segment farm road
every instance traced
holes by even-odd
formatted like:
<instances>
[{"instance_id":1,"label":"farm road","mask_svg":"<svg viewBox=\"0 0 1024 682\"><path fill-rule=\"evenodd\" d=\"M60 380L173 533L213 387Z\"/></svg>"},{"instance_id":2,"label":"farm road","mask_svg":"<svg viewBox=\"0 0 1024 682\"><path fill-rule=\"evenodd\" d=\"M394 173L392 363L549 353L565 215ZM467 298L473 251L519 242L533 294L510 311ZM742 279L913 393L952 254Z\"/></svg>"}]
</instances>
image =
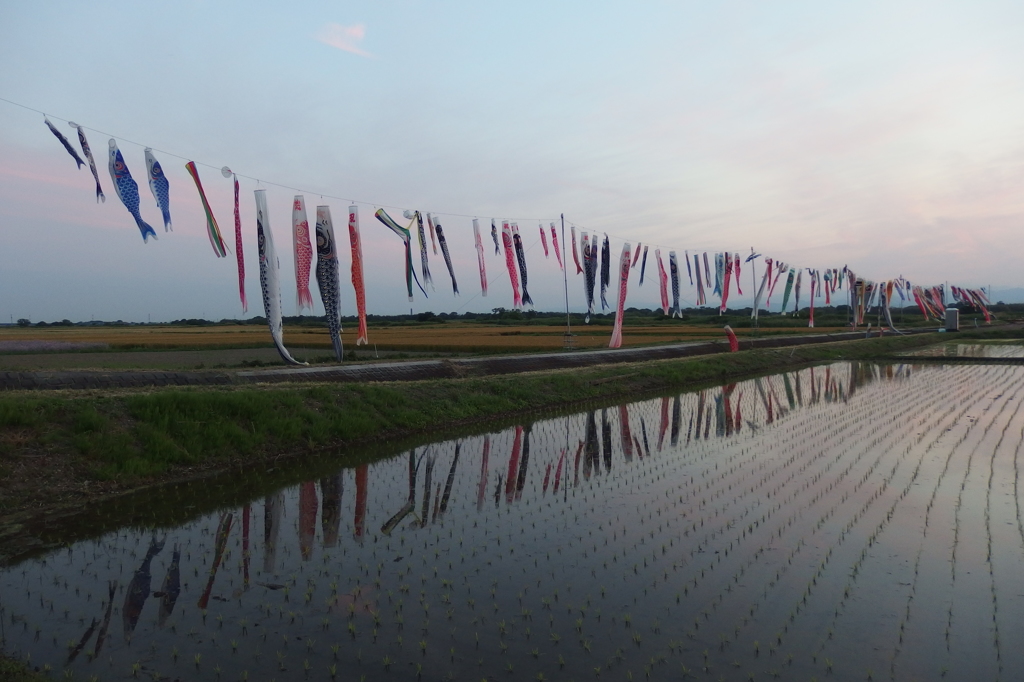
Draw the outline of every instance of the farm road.
<instances>
[{"instance_id":1,"label":"farm road","mask_svg":"<svg viewBox=\"0 0 1024 682\"><path fill-rule=\"evenodd\" d=\"M34 371L0 370L0 390L118 389L164 386L206 386L296 382L335 382L404 381L509 374L532 371L565 369L696 356L727 352L728 346L724 340L719 342L701 342L639 348L595 350L473 358L368 363L247 370L82 370ZM863 331L836 334L793 336L741 341L741 348L767 348L852 340L864 338ZM274 353L273 349L257 349Z\"/></svg>"}]
</instances>

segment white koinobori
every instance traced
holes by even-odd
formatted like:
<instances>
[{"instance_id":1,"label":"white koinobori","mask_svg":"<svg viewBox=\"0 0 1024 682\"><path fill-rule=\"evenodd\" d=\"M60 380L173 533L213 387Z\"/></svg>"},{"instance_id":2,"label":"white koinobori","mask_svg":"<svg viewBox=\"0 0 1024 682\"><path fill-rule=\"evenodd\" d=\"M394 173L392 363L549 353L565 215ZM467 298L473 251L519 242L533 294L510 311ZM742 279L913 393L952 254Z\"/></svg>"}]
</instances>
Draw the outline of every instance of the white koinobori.
<instances>
[{"instance_id":1,"label":"white koinobori","mask_svg":"<svg viewBox=\"0 0 1024 682\"><path fill-rule=\"evenodd\" d=\"M257 231L261 287L266 319L275 345L283 360L287 363L297 365L308 365L308 363L298 361L293 358L283 344L283 329L281 296L279 278L279 264L269 223L269 216L266 203L265 190L254 190L257 214Z\"/></svg>"}]
</instances>

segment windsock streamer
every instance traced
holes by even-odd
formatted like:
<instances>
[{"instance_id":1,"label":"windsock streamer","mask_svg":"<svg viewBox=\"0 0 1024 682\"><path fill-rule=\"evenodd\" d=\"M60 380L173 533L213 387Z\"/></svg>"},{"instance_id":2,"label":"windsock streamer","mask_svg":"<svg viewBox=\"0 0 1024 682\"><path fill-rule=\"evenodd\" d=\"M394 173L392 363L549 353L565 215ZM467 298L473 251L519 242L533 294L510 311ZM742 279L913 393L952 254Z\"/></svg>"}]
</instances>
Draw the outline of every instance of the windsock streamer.
<instances>
[{"instance_id":1,"label":"windsock streamer","mask_svg":"<svg viewBox=\"0 0 1024 682\"><path fill-rule=\"evenodd\" d=\"M404 216L408 219L412 219L416 222L421 265L422 286L430 285L434 292L432 276L429 267L422 214L418 211L410 212L406 211Z\"/></svg>"},{"instance_id":2,"label":"windsock streamer","mask_svg":"<svg viewBox=\"0 0 1024 682\"><path fill-rule=\"evenodd\" d=\"M315 229L317 254L316 277L326 315L326 321L338 363L343 361L343 347L340 335L341 329L341 313L340 280L335 234L329 206L322 205L316 207L316 216ZM304 205L301 217L305 218ZM293 226L295 221L293 207ZM297 196L295 204L299 203ZM352 259L355 267L356 260Z\"/></svg>"},{"instance_id":3,"label":"windsock streamer","mask_svg":"<svg viewBox=\"0 0 1024 682\"><path fill-rule=\"evenodd\" d=\"M215 254L218 258L225 257L228 253L215 218L210 207L199 177L198 171L194 162L189 161L185 166L195 183L201 199L207 220L208 237Z\"/></svg>"},{"instance_id":4,"label":"windsock streamer","mask_svg":"<svg viewBox=\"0 0 1024 682\"><path fill-rule=\"evenodd\" d=\"M350 240L351 262L351 280L354 288L358 319L358 328L356 346L368 344L368 339L364 280L363 271L363 257L361 245L361 237L359 225L358 209L357 205L350 205L348 212L348 227Z\"/></svg>"},{"instance_id":5,"label":"windsock streamer","mask_svg":"<svg viewBox=\"0 0 1024 682\"><path fill-rule=\"evenodd\" d=\"M431 215L429 212L427 215L428 225L429 231L433 254L438 256L438 250L436 237L435 230L435 223L431 219Z\"/></svg>"},{"instance_id":6,"label":"windsock streamer","mask_svg":"<svg viewBox=\"0 0 1024 682\"><path fill-rule=\"evenodd\" d=\"M539 229L541 242L543 249L545 258L549 258L549 251L547 242L546 235L543 225L538 225Z\"/></svg>"},{"instance_id":7,"label":"windsock streamer","mask_svg":"<svg viewBox=\"0 0 1024 682\"><path fill-rule=\"evenodd\" d=\"M49 119L44 117L44 121L51 132L61 143L77 164L76 168L80 169L85 163L66 137L49 121Z\"/></svg>"},{"instance_id":8,"label":"windsock streamer","mask_svg":"<svg viewBox=\"0 0 1024 682\"><path fill-rule=\"evenodd\" d=\"M79 142L82 149L83 153L86 158L95 182L97 204L101 201L105 203L105 196L102 190L96 165L95 160L92 153L83 128L74 122L69 122L69 125L77 130Z\"/></svg>"},{"instance_id":9,"label":"windsock streamer","mask_svg":"<svg viewBox=\"0 0 1024 682\"><path fill-rule=\"evenodd\" d=\"M704 284L702 280L702 275L699 263L699 257L695 254L693 258L694 262L694 268L696 276L697 305L702 306L705 304L706 300L704 289Z\"/></svg>"},{"instance_id":10,"label":"windsock streamer","mask_svg":"<svg viewBox=\"0 0 1024 682\"><path fill-rule=\"evenodd\" d=\"M376 218L401 238L405 248L405 265L408 300L413 301L413 292L412 285L414 280L425 297L427 296L426 292L416 276L412 261L411 248L411 222L409 228L404 228L399 225L382 209L378 209L375 214Z\"/></svg>"},{"instance_id":11,"label":"windsock streamer","mask_svg":"<svg viewBox=\"0 0 1024 682\"><path fill-rule=\"evenodd\" d=\"M146 243L149 237L157 238L155 230L142 219L140 211L140 201L137 183L133 179L120 151L114 139L109 139L109 150L108 169L117 195L135 220L143 238Z\"/></svg>"},{"instance_id":12,"label":"windsock streamer","mask_svg":"<svg viewBox=\"0 0 1024 682\"><path fill-rule=\"evenodd\" d=\"M689 256L688 251L684 251L684 260L685 258L687 268L689 281L691 286L694 286L694 282L693 277L690 260Z\"/></svg>"},{"instance_id":13,"label":"windsock streamer","mask_svg":"<svg viewBox=\"0 0 1024 682\"><path fill-rule=\"evenodd\" d=\"M607 234L605 234L601 250L601 287L600 291L601 297L602 312L606 309L610 307L606 299L606 292L610 282L610 242Z\"/></svg>"},{"instance_id":14,"label":"windsock streamer","mask_svg":"<svg viewBox=\"0 0 1024 682\"><path fill-rule=\"evenodd\" d=\"M680 276L677 258L675 251L670 251L669 255L669 259L672 287L673 300L672 309L672 317L682 318L680 306Z\"/></svg>"},{"instance_id":15,"label":"windsock streamer","mask_svg":"<svg viewBox=\"0 0 1024 682\"><path fill-rule=\"evenodd\" d=\"M797 271L795 291L795 302L794 313L798 313L800 308L800 299L803 268Z\"/></svg>"},{"instance_id":16,"label":"windsock streamer","mask_svg":"<svg viewBox=\"0 0 1024 682\"><path fill-rule=\"evenodd\" d=\"M228 167L224 167L221 174L225 176L233 179L234 212L233 210L235 233L236 255L239 289L239 294L243 313L247 313L247 298L245 288L245 268L243 254L243 242L239 203L239 184L236 176Z\"/></svg>"},{"instance_id":17,"label":"windsock streamer","mask_svg":"<svg viewBox=\"0 0 1024 682\"><path fill-rule=\"evenodd\" d=\"M494 255L499 255L499 241L497 229L496 224L494 218L491 221L491 235L494 245Z\"/></svg>"},{"instance_id":18,"label":"windsock streamer","mask_svg":"<svg viewBox=\"0 0 1024 682\"><path fill-rule=\"evenodd\" d=\"M814 328L814 303L816 284L817 281L816 272L811 272L810 283L810 298L809 319L808 328Z\"/></svg>"},{"instance_id":19,"label":"windsock streamer","mask_svg":"<svg viewBox=\"0 0 1024 682\"><path fill-rule=\"evenodd\" d=\"M615 320L612 335L609 344L609 348L617 348L621 347L622 341L622 324L624 312L624 306L626 298L629 272L631 265L631 247L628 242L623 245L622 253L620 257L619 272L620 277L619 288L619 295Z\"/></svg>"},{"instance_id":20,"label":"windsock streamer","mask_svg":"<svg viewBox=\"0 0 1024 682\"><path fill-rule=\"evenodd\" d=\"M715 259L715 274L713 294L721 296L723 288L724 278L724 257L722 253L716 253L714 257Z\"/></svg>"},{"instance_id":21,"label":"windsock streamer","mask_svg":"<svg viewBox=\"0 0 1024 682\"><path fill-rule=\"evenodd\" d=\"M533 305L533 302L527 290L527 282L528 276L524 250L517 223L512 223L511 227L512 233L513 243L520 272L522 288L522 304L527 305Z\"/></svg>"},{"instance_id":22,"label":"windsock streamer","mask_svg":"<svg viewBox=\"0 0 1024 682\"><path fill-rule=\"evenodd\" d=\"M732 274L733 264L730 258L730 254L727 252L724 258L723 267L724 269L722 293L720 307L720 314L725 312L729 293L730 280Z\"/></svg>"},{"instance_id":23,"label":"windsock streamer","mask_svg":"<svg viewBox=\"0 0 1024 682\"><path fill-rule=\"evenodd\" d=\"M707 286L711 287L711 277L707 252L703 252L703 262L704 266L705 282Z\"/></svg>"},{"instance_id":24,"label":"windsock streamer","mask_svg":"<svg viewBox=\"0 0 1024 682\"><path fill-rule=\"evenodd\" d=\"M578 252L576 230L575 226L571 226L570 228L572 243L572 254L575 265L577 269L577 275L583 272L583 269L580 264Z\"/></svg>"},{"instance_id":25,"label":"windsock streamer","mask_svg":"<svg viewBox=\"0 0 1024 682\"><path fill-rule=\"evenodd\" d=\"M479 220L474 217L473 224L474 240L478 258L478 265L482 296L487 297L488 285L485 262L485 254L479 227Z\"/></svg>"},{"instance_id":26,"label":"windsock streamer","mask_svg":"<svg viewBox=\"0 0 1024 682\"><path fill-rule=\"evenodd\" d=\"M735 352L739 351L739 343L736 335L729 325L726 325L724 328L730 347L730 352Z\"/></svg>"},{"instance_id":27,"label":"windsock streamer","mask_svg":"<svg viewBox=\"0 0 1024 682\"><path fill-rule=\"evenodd\" d=\"M309 364L295 360L284 346L281 296L279 276L279 260L275 250L272 232L270 226L265 194L265 190L254 190L257 216L257 240L259 255L261 288L263 299L265 315L273 341L281 357L287 364L304 365Z\"/></svg>"},{"instance_id":28,"label":"windsock streamer","mask_svg":"<svg viewBox=\"0 0 1024 682\"><path fill-rule=\"evenodd\" d=\"M649 246L644 246L643 250L643 254L641 262L641 270L639 282L639 285L642 286L644 282L645 271L648 252Z\"/></svg>"},{"instance_id":29,"label":"windsock streamer","mask_svg":"<svg viewBox=\"0 0 1024 682\"><path fill-rule=\"evenodd\" d=\"M428 222L431 226L432 234L436 231L436 237L441 246L442 254L445 261L448 272L452 281L453 291L455 295L459 294L457 283L446 240L444 236L442 227L439 219L433 218L428 212Z\"/></svg>"},{"instance_id":30,"label":"windsock streamer","mask_svg":"<svg viewBox=\"0 0 1024 682\"><path fill-rule=\"evenodd\" d=\"M552 221L550 225L552 245L560 270L564 270L564 267L555 225Z\"/></svg>"},{"instance_id":31,"label":"windsock streamer","mask_svg":"<svg viewBox=\"0 0 1024 682\"><path fill-rule=\"evenodd\" d=\"M757 320L759 315L760 304L768 283L771 279L772 263L772 258L765 258L766 269L762 277L762 281L755 295L751 317L752 319Z\"/></svg>"},{"instance_id":32,"label":"windsock streamer","mask_svg":"<svg viewBox=\"0 0 1024 682\"><path fill-rule=\"evenodd\" d=\"M510 279L511 286L513 291L513 306L515 310L522 310L523 304L519 287L519 280L514 257L514 246L511 228L507 221L502 221L502 240L504 251L506 266Z\"/></svg>"},{"instance_id":33,"label":"windsock streamer","mask_svg":"<svg viewBox=\"0 0 1024 682\"><path fill-rule=\"evenodd\" d=\"M160 164L155 158L150 147L146 147L144 153L147 169L148 183L158 206L161 210L166 232L172 230L171 219L169 209L169 184Z\"/></svg>"},{"instance_id":34,"label":"windsock streamer","mask_svg":"<svg viewBox=\"0 0 1024 682\"><path fill-rule=\"evenodd\" d=\"M795 278L794 270L790 269L786 282L783 298L783 302L781 310L782 314L785 314L788 304Z\"/></svg>"},{"instance_id":35,"label":"windsock streamer","mask_svg":"<svg viewBox=\"0 0 1024 682\"><path fill-rule=\"evenodd\" d=\"M738 295L743 295L741 284L741 262L739 254L734 253L733 276L736 283L736 287Z\"/></svg>"},{"instance_id":36,"label":"windsock streamer","mask_svg":"<svg viewBox=\"0 0 1024 682\"><path fill-rule=\"evenodd\" d=\"M789 268L784 262L778 262L776 265L776 274L769 287L768 295L766 301L766 308L770 309L770 300L776 286L781 275L787 272Z\"/></svg>"},{"instance_id":37,"label":"windsock streamer","mask_svg":"<svg viewBox=\"0 0 1024 682\"><path fill-rule=\"evenodd\" d=\"M670 312L668 292L668 275L665 270L663 262L660 255L660 249L656 249L655 256L659 270L659 278L660 290L663 312L664 316L669 316Z\"/></svg>"},{"instance_id":38,"label":"windsock streamer","mask_svg":"<svg viewBox=\"0 0 1024 682\"><path fill-rule=\"evenodd\" d=\"M297 308L300 313L305 307L312 311L314 307L313 300L309 289L310 271L312 260L312 248L309 233L309 228L303 195L295 195L292 207L292 229L294 262L296 282L296 298Z\"/></svg>"},{"instance_id":39,"label":"windsock streamer","mask_svg":"<svg viewBox=\"0 0 1024 682\"><path fill-rule=\"evenodd\" d=\"M636 249L634 251L631 267L635 268L640 256L641 248L641 243L638 242Z\"/></svg>"},{"instance_id":40,"label":"windsock streamer","mask_svg":"<svg viewBox=\"0 0 1024 682\"><path fill-rule=\"evenodd\" d=\"M585 318L585 322L589 323L590 317L594 312L594 294L596 279L597 264L596 261L596 244L592 246L589 241L588 234L584 231L581 236L581 241L584 263L584 278L585 292L588 309Z\"/></svg>"}]
</instances>

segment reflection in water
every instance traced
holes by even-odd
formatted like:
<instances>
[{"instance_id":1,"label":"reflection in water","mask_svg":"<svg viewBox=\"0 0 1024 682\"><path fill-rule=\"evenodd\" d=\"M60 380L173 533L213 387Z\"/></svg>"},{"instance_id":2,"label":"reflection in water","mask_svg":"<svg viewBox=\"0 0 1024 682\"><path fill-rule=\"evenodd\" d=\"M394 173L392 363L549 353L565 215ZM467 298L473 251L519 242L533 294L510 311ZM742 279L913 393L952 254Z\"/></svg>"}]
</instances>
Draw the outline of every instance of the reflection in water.
<instances>
[{"instance_id":1,"label":"reflection in water","mask_svg":"<svg viewBox=\"0 0 1024 682\"><path fill-rule=\"evenodd\" d=\"M871 450L878 420L937 414L935 391L921 391L896 399L888 389L912 377L909 366L883 367L856 363L821 367L600 409L576 415L527 423L503 431L429 445L386 460L332 473L170 531L164 540L130 531L101 539L91 562L60 567L61 574L96 593L92 603L69 598L75 610L64 621L47 610L55 589L49 578L31 583L36 591L2 614L8 624L35 617L56 632L54 652L46 637L12 639L13 646L32 649L34 660L53 660L102 679L128 677L126 661L144 660L140 675L176 679L243 679L267 668L283 679L322 678L332 665L377 680L385 657L427 679L492 679L510 663L526 678L582 679L599 666L611 677L635 677L660 656L685 656L673 665L694 669L705 649L721 653L718 669L740 660L744 679L764 661L748 660L754 644L789 637L775 613L795 601L793 631L814 619L809 640L795 641L776 655L802 655L800 675L824 679L824 670L811 669L811 655L833 645L812 639L856 603L820 600L803 621L802 593L813 580L803 569L823 566L841 577L828 594L841 595L861 550L859 528L845 528L855 513L873 530L903 498L883 498L886 490L903 491L911 479L878 480L895 466ZM103 659L91 664L103 649L122 563L133 575L122 606L126 644L108 641ZM156 615L144 615L152 573L163 576ZM4 599L22 579L18 570L1 573ZM118 674L91 667L113 657ZM341 518L352 518L352 538L341 532ZM140 563L131 541L149 548ZM367 508L370 483L380 504ZM252 512L264 527L249 533ZM623 628L624 615L632 615L635 629ZM356 495L342 495L348 476ZM838 438L823 432L838 423ZM489 466L492 445L500 462ZM484 503L490 492L497 510ZM76 562L89 553L75 549Z\"/></svg>"},{"instance_id":2,"label":"reflection in water","mask_svg":"<svg viewBox=\"0 0 1024 682\"><path fill-rule=\"evenodd\" d=\"M341 503L343 491L343 478L339 471L338 473L320 479L321 493L323 497L322 502L321 522L323 535L323 548L332 548L337 545L339 537L341 518Z\"/></svg>"},{"instance_id":3,"label":"reflection in water","mask_svg":"<svg viewBox=\"0 0 1024 682\"><path fill-rule=\"evenodd\" d=\"M163 627L171 614L180 593L180 549L176 543L173 547L171 563L167 570L160 593L153 595L161 598L158 620L158 626Z\"/></svg>"},{"instance_id":4,"label":"reflection in water","mask_svg":"<svg viewBox=\"0 0 1024 682\"><path fill-rule=\"evenodd\" d=\"M412 513L415 507L415 485L418 466L415 455L415 450L410 450L408 457L408 495L405 505L382 525L381 532L385 535L389 535L398 524L407 516Z\"/></svg>"},{"instance_id":5,"label":"reflection in water","mask_svg":"<svg viewBox=\"0 0 1024 682\"><path fill-rule=\"evenodd\" d=\"M135 572L127 590L122 611L125 641L129 641L138 621L146 601L150 597L151 575L150 565L153 559L163 549L164 541L158 542L155 536L153 536L148 550L142 563Z\"/></svg>"},{"instance_id":6,"label":"reflection in water","mask_svg":"<svg viewBox=\"0 0 1024 682\"><path fill-rule=\"evenodd\" d=\"M308 560L312 557L313 545L316 529L316 520L319 503L317 496L315 483L311 481L300 484L299 492L299 506L298 529L300 554L303 560Z\"/></svg>"},{"instance_id":7,"label":"reflection in water","mask_svg":"<svg viewBox=\"0 0 1024 682\"><path fill-rule=\"evenodd\" d=\"M199 600L198 605L200 609L206 609L208 604L220 565L223 558L231 528L233 517L233 513L222 513L216 534L213 561L210 570L206 587Z\"/></svg>"},{"instance_id":8,"label":"reflection in water","mask_svg":"<svg viewBox=\"0 0 1024 682\"><path fill-rule=\"evenodd\" d=\"M361 542L364 534L365 528L366 510L368 490L368 465L364 464L356 469L355 477L356 487L356 503L353 521L353 533L356 540Z\"/></svg>"},{"instance_id":9,"label":"reflection in water","mask_svg":"<svg viewBox=\"0 0 1024 682\"><path fill-rule=\"evenodd\" d=\"M595 473L599 473L599 450L595 412L592 411L587 413L587 419L585 440L584 479L589 481L592 469Z\"/></svg>"},{"instance_id":10,"label":"reflection in water","mask_svg":"<svg viewBox=\"0 0 1024 682\"><path fill-rule=\"evenodd\" d=\"M461 450L461 441L455 445L455 451L454 455L445 484L443 496L440 505L440 514L443 517L447 510L451 493L455 478L455 474Z\"/></svg>"},{"instance_id":11,"label":"reflection in water","mask_svg":"<svg viewBox=\"0 0 1024 682\"><path fill-rule=\"evenodd\" d=\"M264 502L264 543L265 547L263 569L267 573L275 573L277 550L284 502L283 491L266 496Z\"/></svg>"}]
</instances>

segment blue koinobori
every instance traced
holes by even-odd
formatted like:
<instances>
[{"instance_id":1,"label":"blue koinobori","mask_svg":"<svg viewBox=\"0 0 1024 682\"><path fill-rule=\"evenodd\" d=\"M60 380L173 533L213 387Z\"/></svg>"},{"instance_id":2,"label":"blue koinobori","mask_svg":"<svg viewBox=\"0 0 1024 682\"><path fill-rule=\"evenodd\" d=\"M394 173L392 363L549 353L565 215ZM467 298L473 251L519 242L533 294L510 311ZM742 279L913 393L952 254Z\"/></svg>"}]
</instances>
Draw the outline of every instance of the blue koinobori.
<instances>
[{"instance_id":1,"label":"blue koinobori","mask_svg":"<svg viewBox=\"0 0 1024 682\"><path fill-rule=\"evenodd\" d=\"M140 212L140 199L137 184L132 177L118 148L115 140L112 137L109 141L109 170L115 190L122 202L134 218L141 232L144 242L148 242L148 236L158 239L155 230L142 219Z\"/></svg>"},{"instance_id":2,"label":"blue koinobori","mask_svg":"<svg viewBox=\"0 0 1024 682\"><path fill-rule=\"evenodd\" d=\"M169 209L169 183L160 164L152 154L152 149L147 147L144 151L149 181L149 185L158 206L161 210L166 231L172 231L171 219Z\"/></svg>"}]
</instances>

